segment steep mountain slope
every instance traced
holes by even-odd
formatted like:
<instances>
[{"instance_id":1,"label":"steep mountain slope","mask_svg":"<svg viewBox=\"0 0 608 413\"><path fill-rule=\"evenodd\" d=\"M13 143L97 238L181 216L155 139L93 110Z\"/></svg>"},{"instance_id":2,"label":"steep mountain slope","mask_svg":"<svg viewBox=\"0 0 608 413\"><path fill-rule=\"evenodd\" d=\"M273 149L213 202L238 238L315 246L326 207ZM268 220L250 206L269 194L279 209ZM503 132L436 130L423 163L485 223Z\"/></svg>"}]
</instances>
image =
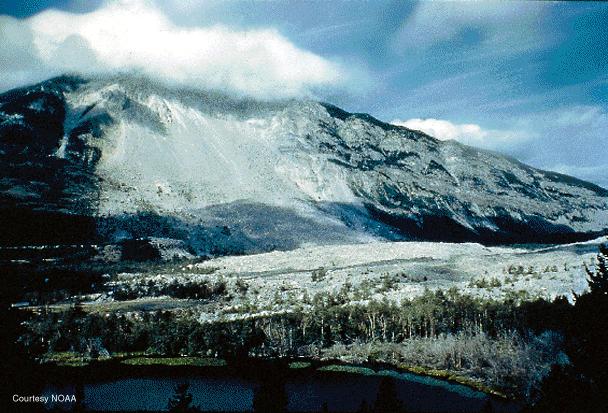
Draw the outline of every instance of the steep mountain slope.
<instances>
[{"instance_id":1,"label":"steep mountain slope","mask_svg":"<svg viewBox=\"0 0 608 413\"><path fill-rule=\"evenodd\" d=\"M472 240L484 242L552 242L594 237L608 230L608 190L583 181L529 167L509 158L451 142L441 142L423 133L383 123L367 115L347 113L333 106L310 101L261 102L190 90L165 88L140 78L124 77L89 79L62 77L0 95L0 201L3 244L106 241L149 236L183 239L198 253L234 253L293 248L303 243L359 242L376 238L399 239Z\"/></svg>"}]
</instances>

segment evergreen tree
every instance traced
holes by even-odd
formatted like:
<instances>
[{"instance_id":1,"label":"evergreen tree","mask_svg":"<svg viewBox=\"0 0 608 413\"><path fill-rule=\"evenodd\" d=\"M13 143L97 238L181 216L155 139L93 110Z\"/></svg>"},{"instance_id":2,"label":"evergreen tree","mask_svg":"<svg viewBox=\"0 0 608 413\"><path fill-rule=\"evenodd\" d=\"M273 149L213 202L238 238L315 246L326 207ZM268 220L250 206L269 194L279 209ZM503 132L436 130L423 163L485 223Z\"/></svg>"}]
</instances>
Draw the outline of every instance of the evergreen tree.
<instances>
[{"instance_id":1,"label":"evergreen tree","mask_svg":"<svg viewBox=\"0 0 608 413\"><path fill-rule=\"evenodd\" d=\"M608 246L601 245L593 271L587 267L589 292L575 297L576 301L566 331L566 352L571 362L569 366L554 366L548 377L543 381L540 399L534 408L533 412L554 412L591 413L608 412L608 352L605 347L608 342Z\"/></svg>"},{"instance_id":2,"label":"evergreen tree","mask_svg":"<svg viewBox=\"0 0 608 413\"><path fill-rule=\"evenodd\" d=\"M397 395L396 383L394 379L390 377L384 377L381 381L379 387L376 401L375 402L373 410L374 413L395 413L404 412L403 406Z\"/></svg>"},{"instance_id":3,"label":"evergreen tree","mask_svg":"<svg viewBox=\"0 0 608 413\"><path fill-rule=\"evenodd\" d=\"M607 267L608 255L608 245L601 245L597 258L597 263L593 271L588 271L589 293L577 297L574 308L574 313L571 324L567 332L570 339L567 348L567 353L575 369L576 374L589 382L592 390L592 394L598 405L598 411L608 411L608 353L606 346L608 342L608 271Z\"/></svg>"},{"instance_id":4,"label":"evergreen tree","mask_svg":"<svg viewBox=\"0 0 608 413\"><path fill-rule=\"evenodd\" d=\"M253 411L256 413L281 413L287 411L288 398L285 389L283 377L282 373L277 371L269 371L267 378L255 392L253 402Z\"/></svg>"},{"instance_id":5,"label":"evergreen tree","mask_svg":"<svg viewBox=\"0 0 608 413\"><path fill-rule=\"evenodd\" d=\"M593 390L590 382L581 377L573 366L562 366L554 365L550 373L544 380L540 390L541 394L541 398L530 412L537 413L553 413L557 412L570 413L588 413L601 412L593 395Z\"/></svg>"},{"instance_id":6,"label":"evergreen tree","mask_svg":"<svg viewBox=\"0 0 608 413\"><path fill-rule=\"evenodd\" d=\"M359 410L358 408L357 413L371 413L370 407L369 406L366 400L363 400L360 405Z\"/></svg>"},{"instance_id":7,"label":"evergreen tree","mask_svg":"<svg viewBox=\"0 0 608 413\"><path fill-rule=\"evenodd\" d=\"M75 387L75 395L76 401L74 407L72 411L76 413L86 412L86 407L84 403L85 394L84 391L84 385L82 381L78 380Z\"/></svg>"},{"instance_id":8,"label":"evergreen tree","mask_svg":"<svg viewBox=\"0 0 608 413\"><path fill-rule=\"evenodd\" d=\"M189 391L189 383L185 382L180 384L175 387L175 393L170 399L168 403L168 411L175 413L192 413L200 411L200 410L192 406L191 405L193 398L192 394Z\"/></svg>"},{"instance_id":9,"label":"evergreen tree","mask_svg":"<svg viewBox=\"0 0 608 413\"><path fill-rule=\"evenodd\" d=\"M599 252L597 256L597 262L593 271L585 264L585 268L589 278L588 282L591 294L599 294L608 295L608 244L601 244L599 247Z\"/></svg>"},{"instance_id":10,"label":"evergreen tree","mask_svg":"<svg viewBox=\"0 0 608 413\"><path fill-rule=\"evenodd\" d=\"M481 413L494 413L494 410L493 405L490 398L488 398L484 404L481 410Z\"/></svg>"}]
</instances>

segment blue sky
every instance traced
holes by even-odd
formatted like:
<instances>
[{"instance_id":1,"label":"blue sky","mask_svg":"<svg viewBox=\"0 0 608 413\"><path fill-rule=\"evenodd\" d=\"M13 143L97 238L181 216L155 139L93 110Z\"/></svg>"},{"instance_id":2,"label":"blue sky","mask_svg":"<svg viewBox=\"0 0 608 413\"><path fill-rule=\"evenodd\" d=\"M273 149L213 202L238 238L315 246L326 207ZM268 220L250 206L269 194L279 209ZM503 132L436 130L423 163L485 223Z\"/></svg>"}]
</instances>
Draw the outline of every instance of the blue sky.
<instances>
[{"instance_id":1,"label":"blue sky","mask_svg":"<svg viewBox=\"0 0 608 413\"><path fill-rule=\"evenodd\" d=\"M0 35L13 40L0 45L0 73L8 74L0 85L2 89L33 81L62 70L89 67L113 68L125 61L102 60L104 50L93 44L97 39L79 31L63 44L57 56L22 56L17 54L34 46L19 40L31 35L59 36L47 27L74 20L67 12L86 16L113 5L115 11L133 5L155 10L150 23L162 14L163 26L176 33L186 33L201 42L217 38L220 45L242 45L245 38L266 45L262 54L252 45L239 54L198 61L173 70L191 82L203 79L202 87L216 87L270 98L277 83L286 96L310 95L354 111L367 112L381 119L423 130L444 139L449 138L512 155L535 166L571 174L608 187L608 3L536 2L466 3L378 1L288 1L99 1L49 1L0 2ZM56 62L66 57L88 63L71 67ZM286 65L274 66L279 52L290 57ZM236 71L241 59L248 65L246 74ZM193 47L185 52L204 54L210 52ZM161 57L143 54L145 63ZM47 12L52 7L65 13L60 16ZM245 84L246 75L260 82ZM31 59L30 67L15 63ZM217 82L209 83L210 76L218 73ZM191 67L201 68L200 77ZM267 73L255 72L268 67Z\"/></svg>"}]
</instances>

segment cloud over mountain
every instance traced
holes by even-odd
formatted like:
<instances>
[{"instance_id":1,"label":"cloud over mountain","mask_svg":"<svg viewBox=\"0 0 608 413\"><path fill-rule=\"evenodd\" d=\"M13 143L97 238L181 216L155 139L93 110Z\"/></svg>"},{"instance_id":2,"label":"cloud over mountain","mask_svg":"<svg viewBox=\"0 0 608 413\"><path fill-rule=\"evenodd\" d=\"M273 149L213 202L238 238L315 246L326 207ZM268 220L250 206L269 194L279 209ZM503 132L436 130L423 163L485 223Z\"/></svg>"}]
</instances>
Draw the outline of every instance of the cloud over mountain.
<instances>
[{"instance_id":1,"label":"cloud over mountain","mask_svg":"<svg viewBox=\"0 0 608 413\"><path fill-rule=\"evenodd\" d=\"M121 1L107 4L101 8L87 14L76 14L54 10L48 10L24 20L0 15L0 33L3 40L0 46L0 74L5 80L0 82L1 89L68 71L87 73L127 71L136 72L171 83L184 84L195 87L216 89L263 98L303 96L320 87L342 87L348 77L338 64L296 46L274 29L237 30L219 25L204 27L181 27L173 22L155 6L142 1Z\"/></svg>"},{"instance_id":2,"label":"cloud over mountain","mask_svg":"<svg viewBox=\"0 0 608 413\"><path fill-rule=\"evenodd\" d=\"M447 120L431 118L414 118L405 120L395 119L392 124L424 132L440 140L455 140L468 145L501 152L540 168L574 175L608 188L608 179L604 146L605 132L608 128L608 112L600 105L576 105L552 110L529 114L521 117L504 128L489 128L473 123L454 123Z\"/></svg>"},{"instance_id":3,"label":"cloud over mountain","mask_svg":"<svg viewBox=\"0 0 608 413\"><path fill-rule=\"evenodd\" d=\"M409 128L409 129L422 131L440 140L455 140L473 146L489 149L502 149L513 146L528 138L525 134L511 131L501 130L485 129L476 124L458 124L445 120L430 118L426 119L415 118L403 121L398 119L392 120L392 124Z\"/></svg>"}]
</instances>

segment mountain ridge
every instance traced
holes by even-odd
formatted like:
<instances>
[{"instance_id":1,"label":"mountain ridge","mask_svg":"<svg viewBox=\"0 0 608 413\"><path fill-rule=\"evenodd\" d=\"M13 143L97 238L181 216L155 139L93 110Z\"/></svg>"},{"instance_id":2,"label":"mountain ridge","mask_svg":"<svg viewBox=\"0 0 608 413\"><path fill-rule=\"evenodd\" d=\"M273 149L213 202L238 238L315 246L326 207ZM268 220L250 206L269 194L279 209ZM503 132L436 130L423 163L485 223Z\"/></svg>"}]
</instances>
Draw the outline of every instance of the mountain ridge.
<instances>
[{"instance_id":1,"label":"mountain ridge","mask_svg":"<svg viewBox=\"0 0 608 413\"><path fill-rule=\"evenodd\" d=\"M507 157L454 142L438 140L421 132L385 123L367 114L350 113L330 104L304 100L264 102L244 98L236 99L216 93L165 87L141 78L128 77L88 78L64 76L0 94L0 166L4 177L0 181L1 226L13 232L0 238L2 244L47 242L36 229L42 221L58 221L47 228L49 233L65 231L71 235L55 240L60 242L96 240L111 242L126 238L163 237L185 240L197 254L239 253L293 248L302 243L364 242L374 239L420 239L446 241L474 241L488 244L518 242L566 242L593 238L608 233L608 190L576 178L534 168ZM81 226L82 238L71 233L69 225Z\"/></svg>"}]
</instances>

